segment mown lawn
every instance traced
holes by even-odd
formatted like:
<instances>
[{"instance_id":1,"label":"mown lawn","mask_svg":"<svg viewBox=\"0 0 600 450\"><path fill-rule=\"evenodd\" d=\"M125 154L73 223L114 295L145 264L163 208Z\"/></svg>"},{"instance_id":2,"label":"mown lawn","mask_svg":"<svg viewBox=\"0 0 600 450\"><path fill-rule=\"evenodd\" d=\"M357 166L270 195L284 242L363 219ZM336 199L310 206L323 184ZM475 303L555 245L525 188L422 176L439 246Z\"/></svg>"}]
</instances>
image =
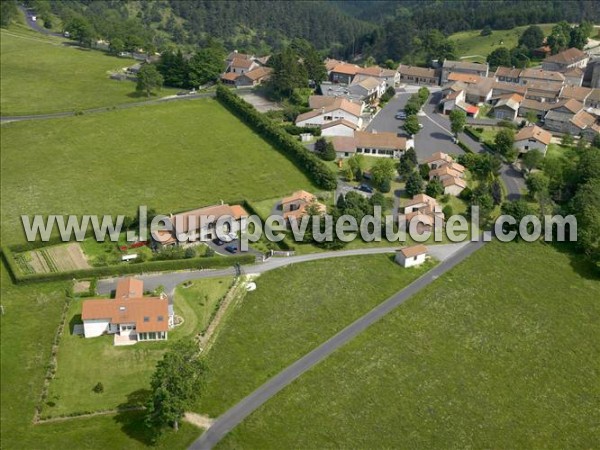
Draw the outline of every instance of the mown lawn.
<instances>
[{"instance_id":1,"label":"mown lawn","mask_svg":"<svg viewBox=\"0 0 600 450\"><path fill-rule=\"evenodd\" d=\"M135 91L135 83L131 81L118 81L109 79L109 72L136 64L133 59L112 57L102 52L83 49L71 45L69 41L32 32L23 26L15 25L10 28L1 30L0 60L2 68L0 105L2 116L38 114L102 107L110 107L125 103L144 101L147 97L138 95ZM158 96L173 95L177 90L163 89Z\"/></svg>"},{"instance_id":2,"label":"mown lawn","mask_svg":"<svg viewBox=\"0 0 600 450\"><path fill-rule=\"evenodd\" d=\"M480 57L468 58L468 61L477 62L484 62L488 54L499 47L505 47L509 49L516 47L520 36L527 27L526 25L521 27L517 27L511 30L493 30L492 34L488 36L480 36L481 30L475 30L459 32L450 35L449 39L456 44L457 56L478 56ZM550 32L553 24L538 24L547 36Z\"/></svg>"},{"instance_id":3,"label":"mown lawn","mask_svg":"<svg viewBox=\"0 0 600 450\"><path fill-rule=\"evenodd\" d=\"M572 255L540 243L492 243L482 249L289 386L248 418L224 440L218 448L487 448L595 448L600 440L599 376L600 346L600 279L589 272L578 255Z\"/></svg>"},{"instance_id":4,"label":"mown lawn","mask_svg":"<svg viewBox=\"0 0 600 450\"><path fill-rule=\"evenodd\" d=\"M194 336L206 328L217 303L227 291L231 283L231 278L225 277L207 280L196 280L189 289L178 288L175 299L175 314L181 316L184 320L183 324L169 331L169 340L162 342L146 342L133 345L114 347L112 334L88 339L70 334L74 323L81 323L81 312L82 300L73 300L67 317L70 325L63 334L58 353L58 370L55 378L51 381L48 400L44 406L43 416L55 416L73 413L90 412L115 408L120 405L143 404L147 395L150 378L157 363L161 358L166 348L179 339ZM92 390L98 382L102 383L105 392L98 394Z\"/></svg>"},{"instance_id":5,"label":"mown lawn","mask_svg":"<svg viewBox=\"0 0 600 450\"><path fill-rule=\"evenodd\" d=\"M338 258L300 264L268 272L256 279L257 290L247 294L242 301L225 321L214 344L208 354L209 372L205 391L196 411L216 417L289 364L305 354L425 272L427 267L404 269L394 263L389 255L368 256Z\"/></svg>"},{"instance_id":6,"label":"mown lawn","mask_svg":"<svg viewBox=\"0 0 600 450\"><path fill-rule=\"evenodd\" d=\"M63 308L66 283L47 283L28 286L16 286L12 284L3 264L1 270L1 292L4 314L0 316L1 370L0 374L2 447L9 449L56 449L73 448L102 449L106 447L140 449L152 444L141 413L126 413L37 425L32 424L35 406L39 398L50 354L52 340ZM184 448L201 433L199 429L184 423L178 433L167 432L158 442L156 448Z\"/></svg>"},{"instance_id":7,"label":"mown lawn","mask_svg":"<svg viewBox=\"0 0 600 450\"><path fill-rule=\"evenodd\" d=\"M313 185L291 162L255 134L214 100L207 99L165 104L59 119L30 122L16 122L2 125L1 142L1 184L3 197L12 201L2 203L2 240L5 244L25 241L20 222L20 214L123 214L134 216L139 205L145 205L165 214L199 207L223 201L258 200L283 195L298 189L313 190Z\"/></svg>"}]
</instances>

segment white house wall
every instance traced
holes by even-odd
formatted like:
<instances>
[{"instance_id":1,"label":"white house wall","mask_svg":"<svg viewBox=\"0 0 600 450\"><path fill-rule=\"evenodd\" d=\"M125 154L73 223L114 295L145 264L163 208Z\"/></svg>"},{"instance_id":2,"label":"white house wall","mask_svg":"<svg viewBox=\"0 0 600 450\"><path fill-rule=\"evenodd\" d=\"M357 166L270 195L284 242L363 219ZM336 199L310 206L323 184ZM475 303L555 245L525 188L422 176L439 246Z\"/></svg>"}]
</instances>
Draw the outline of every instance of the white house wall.
<instances>
[{"instance_id":1,"label":"white house wall","mask_svg":"<svg viewBox=\"0 0 600 450\"><path fill-rule=\"evenodd\" d=\"M92 320L83 320L84 330L84 337L88 338L100 336L109 330L110 321L107 319L96 319Z\"/></svg>"}]
</instances>

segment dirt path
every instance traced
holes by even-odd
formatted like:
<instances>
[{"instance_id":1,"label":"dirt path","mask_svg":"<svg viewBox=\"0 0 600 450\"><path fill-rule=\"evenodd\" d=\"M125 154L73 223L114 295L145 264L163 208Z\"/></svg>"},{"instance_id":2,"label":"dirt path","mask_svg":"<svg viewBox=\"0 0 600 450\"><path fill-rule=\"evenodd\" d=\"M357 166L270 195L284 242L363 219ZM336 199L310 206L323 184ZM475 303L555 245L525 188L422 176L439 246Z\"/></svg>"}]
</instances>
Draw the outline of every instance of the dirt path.
<instances>
[{"instance_id":1,"label":"dirt path","mask_svg":"<svg viewBox=\"0 0 600 450\"><path fill-rule=\"evenodd\" d=\"M201 415L196 413L190 412L186 412L184 415L184 420L189 423L203 429L207 429L213 424L214 420L205 415Z\"/></svg>"}]
</instances>

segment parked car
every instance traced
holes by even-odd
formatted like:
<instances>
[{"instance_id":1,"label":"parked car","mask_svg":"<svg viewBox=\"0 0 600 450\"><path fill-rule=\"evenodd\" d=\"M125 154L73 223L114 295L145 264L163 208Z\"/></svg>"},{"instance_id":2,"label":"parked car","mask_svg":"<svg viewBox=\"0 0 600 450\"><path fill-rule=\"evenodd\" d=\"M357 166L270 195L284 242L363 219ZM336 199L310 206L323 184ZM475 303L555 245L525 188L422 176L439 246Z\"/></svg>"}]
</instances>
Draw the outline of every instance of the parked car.
<instances>
[{"instance_id":1,"label":"parked car","mask_svg":"<svg viewBox=\"0 0 600 450\"><path fill-rule=\"evenodd\" d=\"M226 251L233 254L237 253L238 249L239 248L235 245L229 245L225 247L225 249Z\"/></svg>"},{"instance_id":2,"label":"parked car","mask_svg":"<svg viewBox=\"0 0 600 450\"><path fill-rule=\"evenodd\" d=\"M356 188L359 189L357 190L368 193L373 193L373 188L369 187L371 186L365 184L362 184Z\"/></svg>"},{"instance_id":3,"label":"parked car","mask_svg":"<svg viewBox=\"0 0 600 450\"><path fill-rule=\"evenodd\" d=\"M403 120L407 117L405 112L402 110L401 110L396 113L395 118L399 120Z\"/></svg>"},{"instance_id":4,"label":"parked car","mask_svg":"<svg viewBox=\"0 0 600 450\"><path fill-rule=\"evenodd\" d=\"M213 238L213 243L218 246L220 246L224 244L224 243L221 239L217 238L215 238L214 240Z\"/></svg>"}]
</instances>

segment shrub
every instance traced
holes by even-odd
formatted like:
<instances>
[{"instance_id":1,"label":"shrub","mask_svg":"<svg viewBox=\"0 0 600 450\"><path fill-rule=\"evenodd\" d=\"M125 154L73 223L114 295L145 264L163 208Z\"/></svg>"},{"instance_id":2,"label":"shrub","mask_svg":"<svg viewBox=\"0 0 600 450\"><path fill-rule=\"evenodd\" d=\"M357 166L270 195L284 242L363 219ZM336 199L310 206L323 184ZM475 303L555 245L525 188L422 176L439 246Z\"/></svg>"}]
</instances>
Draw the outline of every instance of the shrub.
<instances>
[{"instance_id":1,"label":"shrub","mask_svg":"<svg viewBox=\"0 0 600 450\"><path fill-rule=\"evenodd\" d=\"M100 382L99 382L93 387L93 391L98 394L100 394L104 392L104 388L102 383Z\"/></svg>"},{"instance_id":2,"label":"shrub","mask_svg":"<svg viewBox=\"0 0 600 450\"><path fill-rule=\"evenodd\" d=\"M468 202L470 201L472 197L472 193L471 189L467 187L459 194L459 198Z\"/></svg>"},{"instance_id":3,"label":"shrub","mask_svg":"<svg viewBox=\"0 0 600 450\"><path fill-rule=\"evenodd\" d=\"M385 193L386 193L390 192L391 188L391 184L389 180L385 179L380 183L379 188L380 192Z\"/></svg>"},{"instance_id":4,"label":"shrub","mask_svg":"<svg viewBox=\"0 0 600 450\"><path fill-rule=\"evenodd\" d=\"M451 205L446 205L443 209L442 211L444 215L445 220L446 220L453 215L453 209Z\"/></svg>"}]
</instances>

